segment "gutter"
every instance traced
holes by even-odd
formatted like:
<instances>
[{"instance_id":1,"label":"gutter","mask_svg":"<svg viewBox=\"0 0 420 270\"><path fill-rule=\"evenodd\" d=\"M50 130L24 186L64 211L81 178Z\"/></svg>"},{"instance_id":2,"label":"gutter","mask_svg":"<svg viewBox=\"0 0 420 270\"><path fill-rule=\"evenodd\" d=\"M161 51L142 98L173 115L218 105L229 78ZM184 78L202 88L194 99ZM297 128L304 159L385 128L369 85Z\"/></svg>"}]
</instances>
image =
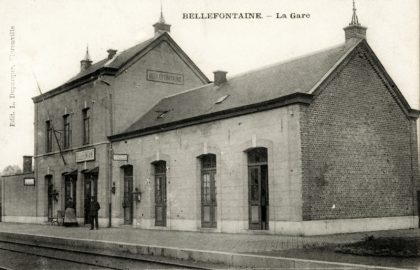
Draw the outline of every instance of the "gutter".
<instances>
[{"instance_id":1,"label":"gutter","mask_svg":"<svg viewBox=\"0 0 420 270\"><path fill-rule=\"evenodd\" d=\"M167 131L189 126L215 121L230 118L262 111L266 111L269 110L294 104L298 104L309 105L312 101L315 95L303 93L294 93L289 95L267 101L238 107L212 113L189 118L183 119L176 121L143 128L114 135L107 137L112 142L114 142L129 139Z\"/></svg>"}]
</instances>

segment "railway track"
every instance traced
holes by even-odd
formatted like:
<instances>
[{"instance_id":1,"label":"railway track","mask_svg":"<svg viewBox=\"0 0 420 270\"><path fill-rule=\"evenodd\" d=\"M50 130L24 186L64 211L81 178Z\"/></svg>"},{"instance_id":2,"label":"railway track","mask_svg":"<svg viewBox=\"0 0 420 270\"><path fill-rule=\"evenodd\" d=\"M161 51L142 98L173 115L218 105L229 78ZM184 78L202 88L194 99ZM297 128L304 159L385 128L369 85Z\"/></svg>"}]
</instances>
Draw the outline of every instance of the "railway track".
<instances>
[{"instance_id":1,"label":"railway track","mask_svg":"<svg viewBox=\"0 0 420 270\"><path fill-rule=\"evenodd\" d=\"M0 241L0 269L10 270L31 269L40 269L44 270L49 269L76 269L80 270L87 269L116 269L120 270L133 269L213 269L193 262L173 261L166 261L155 258L145 258L141 256L135 259L128 259L117 256L101 255L85 252L72 251L56 248L52 248L42 247L35 245L6 242Z\"/></svg>"}]
</instances>

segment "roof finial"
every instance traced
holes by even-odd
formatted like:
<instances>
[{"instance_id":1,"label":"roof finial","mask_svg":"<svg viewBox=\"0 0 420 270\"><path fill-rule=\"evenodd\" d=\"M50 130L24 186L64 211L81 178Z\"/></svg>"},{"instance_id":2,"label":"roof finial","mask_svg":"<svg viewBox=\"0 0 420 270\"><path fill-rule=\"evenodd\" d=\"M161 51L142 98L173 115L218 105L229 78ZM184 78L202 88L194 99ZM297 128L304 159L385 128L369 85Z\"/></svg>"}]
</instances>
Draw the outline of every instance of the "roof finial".
<instances>
[{"instance_id":1,"label":"roof finial","mask_svg":"<svg viewBox=\"0 0 420 270\"><path fill-rule=\"evenodd\" d=\"M159 23L163 23L164 25L165 21L163 14L162 0L161 1L161 9Z\"/></svg>"},{"instance_id":2,"label":"roof finial","mask_svg":"<svg viewBox=\"0 0 420 270\"><path fill-rule=\"evenodd\" d=\"M83 60L87 61L91 61L89 53L88 44L86 48L86 52L85 59Z\"/></svg>"},{"instance_id":3,"label":"roof finial","mask_svg":"<svg viewBox=\"0 0 420 270\"><path fill-rule=\"evenodd\" d=\"M153 25L155 34L155 38L156 37L163 33L169 33L171 25L167 24L166 23L163 14L163 7L162 0L161 0L160 15L159 21Z\"/></svg>"},{"instance_id":4,"label":"roof finial","mask_svg":"<svg viewBox=\"0 0 420 270\"><path fill-rule=\"evenodd\" d=\"M353 13L351 23L348 25L360 25L359 20L358 22L358 18L356 13L355 0L353 0Z\"/></svg>"}]
</instances>

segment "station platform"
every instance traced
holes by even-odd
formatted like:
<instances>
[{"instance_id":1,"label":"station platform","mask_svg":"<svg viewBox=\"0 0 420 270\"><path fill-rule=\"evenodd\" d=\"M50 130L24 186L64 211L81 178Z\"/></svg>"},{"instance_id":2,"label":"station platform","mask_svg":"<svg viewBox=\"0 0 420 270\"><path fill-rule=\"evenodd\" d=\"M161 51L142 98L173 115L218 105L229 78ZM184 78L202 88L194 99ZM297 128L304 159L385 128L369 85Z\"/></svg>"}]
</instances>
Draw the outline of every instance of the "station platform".
<instances>
[{"instance_id":1,"label":"station platform","mask_svg":"<svg viewBox=\"0 0 420 270\"><path fill-rule=\"evenodd\" d=\"M101 228L97 230L89 230L89 226L71 227L32 224L10 223L1 222L0 227L0 241L5 241L27 243L36 243L36 245L70 249L77 251L84 251L96 253L113 254L129 258L134 258L138 255L153 256L163 258L218 264L233 267L248 267L280 269L284 267L289 269L308 268L347 268L364 269L375 268L374 263L363 265L357 263L361 260L329 261L324 258L320 260L303 256L305 249L353 242L358 241L369 235L376 237L420 237L420 230L416 229L357 233L322 236L313 236L307 237L260 234L234 234L203 232L193 232L158 230L145 230L124 226L116 228ZM293 250L286 258L280 251ZM392 267L378 267L384 269L400 269L402 268Z\"/></svg>"}]
</instances>

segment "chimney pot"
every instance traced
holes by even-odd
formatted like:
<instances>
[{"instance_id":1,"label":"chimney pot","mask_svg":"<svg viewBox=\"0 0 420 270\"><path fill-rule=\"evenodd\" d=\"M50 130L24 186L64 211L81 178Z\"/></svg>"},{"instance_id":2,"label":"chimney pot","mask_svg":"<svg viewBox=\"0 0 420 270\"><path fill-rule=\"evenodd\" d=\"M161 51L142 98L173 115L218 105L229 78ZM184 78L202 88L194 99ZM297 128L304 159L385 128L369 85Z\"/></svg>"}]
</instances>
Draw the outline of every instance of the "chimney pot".
<instances>
[{"instance_id":1,"label":"chimney pot","mask_svg":"<svg viewBox=\"0 0 420 270\"><path fill-rule=\"evenodd\" d=\"M32 171L32 156L23 156L23 173L31 173Z\"/></svg>"},{"instance_id":2,"label":"chimney pot","mask_svg":"<svg viewBox=\"0 0 420 270\"><path fill-rule=\"evenodd\" d=\"M214 85L218 86L226 82L227 81L226 76L226 74L229 72L218 70L213 72L214 74Z\"/></svg>"},{"instance_id":3,"label":"chimney pot","mask_svg":"<svg viewBox=\"0 0 420 270\"><path fill-rule=\"evenodd\" d=\"M109 49L107 50L108 54L108 59L111 59L116 55L117 51L118 50L113 49Z\"/></svg>"}]
</instances>

